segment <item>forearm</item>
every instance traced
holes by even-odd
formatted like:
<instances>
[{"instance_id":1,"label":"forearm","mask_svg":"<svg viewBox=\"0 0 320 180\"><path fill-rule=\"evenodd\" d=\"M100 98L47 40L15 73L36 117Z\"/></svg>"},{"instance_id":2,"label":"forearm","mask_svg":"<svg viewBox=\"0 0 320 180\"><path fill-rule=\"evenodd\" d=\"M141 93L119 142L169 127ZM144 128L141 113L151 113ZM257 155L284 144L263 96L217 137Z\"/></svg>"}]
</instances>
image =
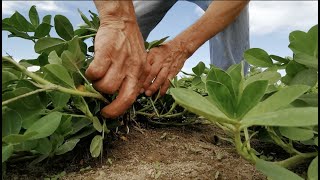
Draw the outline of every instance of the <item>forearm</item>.
<instances>
[{"instance_id":1,"label":"forearm","mask_svg":"<svg viewBox=\"0 0 320 180\"><path fill-rule=\"evenodd\" d=\"M243 1L216 1L212 2L203 16L192 25L184 31L174 38L174 41L181 44L181 46L187 46L183 48L190 53L190 55L194 53L201 45L224 29L230 24L232 23L245 7L248 4L249 0Z\"/></svg>"}]
</instances>

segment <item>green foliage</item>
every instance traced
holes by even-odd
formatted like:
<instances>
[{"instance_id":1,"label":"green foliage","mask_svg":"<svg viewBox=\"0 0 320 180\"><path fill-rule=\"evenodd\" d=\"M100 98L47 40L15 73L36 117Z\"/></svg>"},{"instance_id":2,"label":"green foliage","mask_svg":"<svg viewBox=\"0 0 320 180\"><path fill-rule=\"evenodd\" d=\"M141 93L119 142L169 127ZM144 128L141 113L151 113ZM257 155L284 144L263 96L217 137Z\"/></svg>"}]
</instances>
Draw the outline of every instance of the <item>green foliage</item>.
<instances>
[{"instance_id":1,"label":"green foliage","mask_svg":"<svg viewBox=\"0 0 320 180\"><path fill-rule=\"evenodd\" d=\"M307 173L309 179L317 179L317 151L311 152L301 152L295 149L295 144L310 146L318 146L318 114L318 102L316 98L318 94L318 42L317 38L318 26L312 27L308 32L296 31L290 33L289 38L290 43L289 47L293 52L293 58L270 55L262 49L254 48L247 50L244 54L245 60L252 65L252 71L248 76L244 76L243 63L233 65L225 71L212 65L208 69L203 62L199 62L192 70L191 74L183 72L186 76L179 79L175 77L171 82L172 86L165 96L146 97L140 94L132 107L122 117L115 119L107 119L101 116L100 110L118 95L103 95L96 91L85 77L84 72L94 57L93 45L88 47L84 41L89 38L94 38L100 24L98 15L90 11L90 19L79 10L78 11L85 24L76 29L64 15L57 15L53 17L54 26L51 25L51 15L43 16L42 21L34 5L29 10L29 21L16 11L11 17L2 20L2 30L10 32L9 37L17 37L33 41L35 52L40 55L35 59L27 59L16 62L10 57L2 57L2 162L13 160L16 156L26 152L30 153L35 157L30 164L34 164L54 155L61 155L74 149L85 136L92 138L89 149L92 157L98 157L102 154L105 137L109 132L132 118L143 116L151 123L172 124L172 118L182 124L193 123L185 119L197 115L202 116L218 126L231 135L237 151L243 158L255 164L258 170L274 179L300 179L300 177L285 169L307 159L314 158L310 165ZM258 158L254 150L250 145L250 140L259 128L268 134L269 139L281 147L291 155L289 159L277 162L266 162ZM145 43L146 50L160 46L168 37L159 40ZM35 72L30 72L25 68L35 66L41 67ZM50 32L53 26L59 37L51 37ZM278 72L283 69L286 71L284 77Z\"/></svg>"},{"instance_id":2,"label":"green foliage","mask_svg":"<svg viewBox=\"0 0 320 180\"><path fill-rule=\"evenodd\" d=\"M307 33L300 31L292 32L289 37L290 41L290 47L294 53L293 58L284 58L274 55L270 55L265 51L258 48L254 48L247 50L244 54L244 58L256 69L264 68L265 70L258 71L245 77L243 74L243 63L231 66L226 72L213 66L209 69L205 82L207 97L202 96L190 89L174 88L169 91L177 103L188 110L205 118L216 124L231 135L234 140L234 143L239 154L249 161L256 164L258 170L274 179L302 179L285 168L293 166L302 162L308 158L317 156L317 151L313 152L300 152L294 148L293 144L300 144L306 141L310 141L309 145L316 145L318 142L317 134L314 129L317 129L318 123L318 103L317 99L318 93L310 90L317 87L318 81L317 61L318 61L316 33L317 31L317 25L310 29ZM265 129L272 141L293 156L292 159L283 160L277 163L271 162L266 162L259 159L250 145L250 136L248 129L257 129L252 126L260 126ZM199 64L193 70L195 74L196 78L202 74L205 68ZM311 164L308 172L309 180L312 176L316 177L314 167L314 160ZM286 74L282 77L278 71L285 68ZM243 132L245 141L243 143L240 136ZM258 132L252 131L252 135Z\"/></svg>"},{"instance_id":3,"label":"green foliage","mask_svg":"<svg viewBox=\"0 0 320 180\"><path fill-rule=\"evenodd\" d=\"M79 10L80 15L86 24L76 29L64 15L55 15L51 26L51 15L46 15L41 19L34 5L29 9L28 20L16 11L10 18L3 19L2 30L11 32L10 37L17 37L33 41L35 52L40 55L35 59L26 59L16 62L10 57L2 57L2 103L3 107L2 116L2 131L3 162L13 159L27 152L36 158L30 164L34 164L54 155L61 155L73 150L82 139L88 136L94 136L90 147L91 157L97 157L101 155L104 136L114 129L123 124L124 118L120 117L114 120L109 119L106 124L106 119L100 115L100 109L108 104L110 100L114 99L115 95L103 95L96 91L84 75L85 70L93 59L93 55L87 54L94 46L87 47L85 40L95 36L100 24L97 14L90 11L90 18L88 18ZM158 97L154 100L143 97L139 98L135 104L136 116L143 115L151 119L155 116L150 111L159 111L160 118L181 117L185 112L183 108L177 109L171 95L162 98ZM148 43L148 49L160 46L168 37ZM30 72L25 68L34 66L41 67L35 72ZM50 37L50 33L52 26L59 37ZM168 102L166 106L163 105L164 101Z\"/></svg>"}]
</instances>

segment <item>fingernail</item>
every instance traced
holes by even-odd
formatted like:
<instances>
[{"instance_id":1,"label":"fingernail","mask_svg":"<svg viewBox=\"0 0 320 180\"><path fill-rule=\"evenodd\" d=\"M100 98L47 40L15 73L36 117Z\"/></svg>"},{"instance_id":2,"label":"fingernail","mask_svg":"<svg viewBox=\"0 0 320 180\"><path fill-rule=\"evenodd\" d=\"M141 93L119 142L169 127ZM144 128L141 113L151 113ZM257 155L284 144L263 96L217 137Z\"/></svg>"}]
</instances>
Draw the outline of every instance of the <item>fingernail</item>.
<instances>
[{"instance_id":1,"label":"fingernail","mask_svg":"<svg viewBox=\"0 0 320 180\"><path fill-rule=\"evenodd\" d=\"M144 93L144 88L142 88L141 87L140 94Z\"/></svg>"},{"instance_id":2,"label":"fingernail","mask_svg":"<svg viewBox=\"0 0 320 180\"><path fill-rule=\"evenodd\" d=\"M151 96L152 92L149 90L148 90L144 93L148 96Z\"/></svg>"}]
</instances>

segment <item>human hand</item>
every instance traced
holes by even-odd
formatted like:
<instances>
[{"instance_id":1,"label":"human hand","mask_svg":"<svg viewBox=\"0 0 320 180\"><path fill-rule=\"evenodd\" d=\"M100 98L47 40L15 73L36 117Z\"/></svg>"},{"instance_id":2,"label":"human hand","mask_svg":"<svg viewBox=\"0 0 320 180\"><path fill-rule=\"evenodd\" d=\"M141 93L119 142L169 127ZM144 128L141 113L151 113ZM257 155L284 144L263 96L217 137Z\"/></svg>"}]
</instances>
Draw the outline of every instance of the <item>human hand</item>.
<instances>
[{"instance_id":1,"label":"human hand","mask_svg":"<svg viewBox=\"0 0 320 180\"><path fill-rule=\"evenodd\" d=\"M113 18L104 18L99 28L94 42L95 54L94 60L91 63L86 71L86 77L92 81L94 88L103 93L112 94L119 90L119 94L115 100L101 110L102 116L110 118L114 118L122 114L132 105L139 93L143 83L138 82L139 77L144 73L144 66L146 63L146 52L144 46L144 41L135 19Z\"/></svg>"},{"instance_id":2,"label":"human hand","mask_svg":"<svg viewBox=\"0 0 320 180\"><path fill-rule=\"evenodd\" d=\"M144 81L143 85L145 90L145 95L150 96L156 92L160 87L160 95L164 95L170 86L170 80L174 78L179 72L182 68L185 61L193 54L187 48L181 41L172 40L165 43L158 47L152 48L149 52L147 56L147 65L151 65L150 71Z\"/></svg>"}]
</instances>

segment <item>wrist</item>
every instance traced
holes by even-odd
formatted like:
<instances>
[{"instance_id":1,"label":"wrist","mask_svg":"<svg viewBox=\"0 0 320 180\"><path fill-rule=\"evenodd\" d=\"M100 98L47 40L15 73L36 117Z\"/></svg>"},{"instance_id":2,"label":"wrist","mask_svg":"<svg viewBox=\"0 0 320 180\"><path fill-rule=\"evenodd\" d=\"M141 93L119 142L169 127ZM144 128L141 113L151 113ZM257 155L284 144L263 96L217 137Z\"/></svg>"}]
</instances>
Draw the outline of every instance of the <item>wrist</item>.
<instances>
[{"instance_id":1,"label":"wrist","mask_svg":"<svg viewBox=\"0 0 320 180\"><path fill-rule=\"evenodd\" d=\"M99 15L100 22L104 23L108 21L117 22L115 21L128 22L136 22L136 19L133 5L132 1L107 1L95 0L94 2L98 11Z\"/></svg>"},{"instance_id":2,"label":"wrist","mask_svg":"<svg viewBox=\"0 0 320 180\"><path fill-rule=\"evenodd\" d=\"M177 48L184 53L187 57L188 59L198 48L198 47L195 42L191 40L188 36L178 35L180 36L175 37L170 43L174 44L175 47L179 47Z\"/></svg>"}]
</instances>

